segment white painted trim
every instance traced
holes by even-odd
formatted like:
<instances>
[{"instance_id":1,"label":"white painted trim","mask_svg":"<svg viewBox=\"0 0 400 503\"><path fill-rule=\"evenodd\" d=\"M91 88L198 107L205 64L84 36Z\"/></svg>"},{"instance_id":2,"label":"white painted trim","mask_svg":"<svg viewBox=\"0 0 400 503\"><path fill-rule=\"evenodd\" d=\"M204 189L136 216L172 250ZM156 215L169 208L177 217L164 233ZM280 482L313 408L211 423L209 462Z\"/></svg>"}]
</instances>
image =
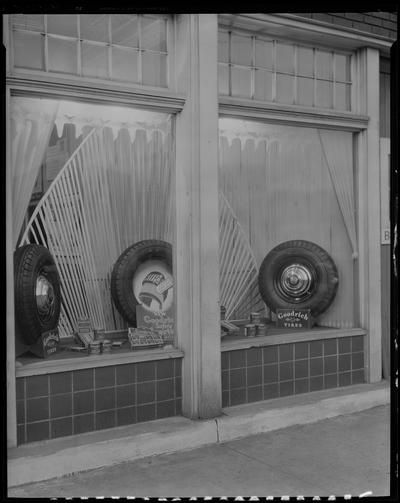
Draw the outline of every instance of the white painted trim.
<instances>
[{"instance_id":1,"label":"white painted trim","mask_svg":"<svg viewBox=\"0 0 400 503\"><path fill-rule=\"evenodd\" d=\"M6 79L6 83L10 88L13 95L39 95L42 97L84 100L88 102L101 102L148 109L168 113L177 113L181 111L185 102L184 96L173 93L154 91L147 89L128 87L123 87L117 85L85 83L80 81L72 82L67 79L53 78L53 79L36 76L35 78L21 77L10 77Z\"/></svg>"},{"instance_id":2,"label":"white painted trim","mask_svg":"<svg viewBox=\"0 0 400 503\"><path fill-rule=\"evenodd\" d=\"M381 244L390 244L390 205L389 201L390 181L390 138L380 138L380 197L381 205L380 203L381 219Z\"/></svg>"},{"instance_id":3,"label":"white painted trim","mask_svg":"<svg viewBox=\"0 0 400 503\"><path fill-rule=\"evenodd\" d=\"M219 298L219 275L218 260L219 238L218 211L218 121L217 44L218 27L216 14L191 14L182 19L181 28L187 37L188 99L183 110L176 118L176 233L174 247L174 270L176 285L176 316L177 346L185 352L182 369L182 411L185 416L206 418L219 415L221 410L221 380Z\"/></svg>"},{"instance_id":4,"label":"white painted trim","mask_svg":"<svg viewBox=\"0 0 400 503\"><path fill-rule=\"evenodd\" d=\"M357 328L353 329L329 329L302 331L298 330L291 333L277 333L276 329L274 334L261 337L256 337L234 340L234 338L224 339L221 342L221 352L230 351L254 347L261 347L308 341L321 340L336 338L351 337L360 335L365 336L367 332L364 329Z\"/></svg>"},{"instance_id":5,"label":"white painted trim","mask_svg":"<svg viewBox=\"0 0 400 503\"><path fill-rule=\"evenodd\" d=\"M71 371L92 368L106 367L114 365L128 364L149 361L153 361L174 358L183 358L183 352L176 349L149 349L106 355L99 355L77 356L73 358L43 360L30 363L16 368L16 377L21 377Z\"/></svg>"},{"instance_id":6,"label":"white painted trim","mask_svg":"<svg viewBox=\"0 0 400 503\"><path fill-rule=\"evenodd\" d=\"M220 116L239 118L245 120L252 120L272 122L280 124L285 124L346 130L351 131L360 131L368 128L368 117L364 115L356 115L352 113L344 113L306 108L293 105L287 106L230 97L219 97L219 110Z\"/></svg>"},{"instance_id":7,"label":"white painted trim","mask_svg":"<svg viewBox=\"0 0 400 503\"><path fill-rule=\"evenodd\" d=\"M380 182L379 157L379 53L377 49L366 48L360 52L360 105L370 118L368 129L358 134L357 180L359 251L358 269L360 326L368 331L365 346L365 377L368 382L377 382L382 379L381 339L381 261L380 238L380 201L379 186Z\"/></svg>"},{"instance_id":8,"label":"white painted trim","mask_svg":"<svg viewBox=\"0 0 400 503\"><path fill-rule=\"evenodd\" d=\"M301 18L292 14L281 13L279 14L219 14L219 21L220 25L226 27L232 27L244 29L262 34L263 33L288 39L311 42L321 46L343 48L341 49L354 50L366 46L378 49L385 55L389 55L391 46L394 42L388 38L377 35L370 36L360 31L354 29L326 23L306 18Z\"/></svg>"},{"instance_id":9,"label":"white painted trim","mask_svg":"<svg viewBox=\"0 0 400 503\"><path fill-rule=\"evenodd\" d=\"M6 282L7 286L6 295L6 322L7 326L6 343L7 393L7 443L10 448L17 444L16 394L15 365L15 325L14 302L14 290L13 239L12 202L12 181L11 145L9 121L10 121L10 93L6 89L6 191L6 237L5 241L6 249Z\"/></svg>"}]
</instances>

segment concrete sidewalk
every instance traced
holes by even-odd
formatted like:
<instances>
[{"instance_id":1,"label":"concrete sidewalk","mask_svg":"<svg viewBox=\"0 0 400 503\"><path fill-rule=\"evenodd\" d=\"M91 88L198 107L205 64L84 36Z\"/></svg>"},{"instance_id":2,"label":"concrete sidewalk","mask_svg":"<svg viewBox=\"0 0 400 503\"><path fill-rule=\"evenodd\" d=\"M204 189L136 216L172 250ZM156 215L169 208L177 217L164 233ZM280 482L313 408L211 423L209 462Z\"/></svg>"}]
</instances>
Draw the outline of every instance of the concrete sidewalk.
<instances>
[{"instance_id":1,"label":"concrete sidewalk","mask_svg":"<svg viewBox=\"0 0 400 503\"><path fill-rule=\"evenodd\" d=\"M347 495L358 496L369 492L374 496L389 495L389 473L390 461L389 438L389 405L381 405L364 411L250 436L235 440L215 444L183 452L153 456L69 476L12 488L8 491L10 497L26 498L30 497L129 496L143 497L232 496L312 496Z\"/></svg>"},{"instance_id":2,"label":"concrete sidewalk","mask_svg":"<svg viewBox=\"0 0 400 503\"><path fill-rule=\"evenodd\" d=\"M372 384L362 384L324 390L240 405L224 409L221 416L211 419L193 420L180 416L172 417L110 429L101 430L52 440L26 444L8 450L8 487L45 480L66 475L132 461L141 458L187 450L237 439L242 437L271 431L291 426L313 423L321 420L358 412L389 403L390 390L386 381Z\"/></svg>"}]
</instances>

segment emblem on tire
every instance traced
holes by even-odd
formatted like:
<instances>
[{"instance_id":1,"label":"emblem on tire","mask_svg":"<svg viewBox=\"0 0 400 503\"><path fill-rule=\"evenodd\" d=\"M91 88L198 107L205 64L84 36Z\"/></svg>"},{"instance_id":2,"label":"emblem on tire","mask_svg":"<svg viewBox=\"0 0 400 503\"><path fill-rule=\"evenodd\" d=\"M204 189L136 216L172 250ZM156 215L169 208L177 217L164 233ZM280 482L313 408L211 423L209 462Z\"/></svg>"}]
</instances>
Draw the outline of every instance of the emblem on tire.
<instances>
[{"instance_id":1,"label":"emblem on tire","mask_svg":"<svg viewBox=\"0 0 400 503\"><path fill-rule=\"evenodd\" d=\"M271 310L275 312L279 308L309 308L314 319L324 312L331 304L336 294L338 286L338 272L334 261L326 251L314 243L303 240L295 240L282 243L269 252L261 264L258 280L261 297Z\"/></svg>"},{"instance_id":2,"label":"emblem on tire","mask_svg":"<svg viewBox=\"0 0 400 503\"><path fill-rule=\"evenodd\" d=\"M136 305L141 304L145 310L156 312L165 312L172 306L173 298L172 253L172 248L169 243L159 240L145 240L134 244L123 252L115 263L111 277L111 296L118 311L129 324L136 326Z\"/></svg>"}]
</instances>

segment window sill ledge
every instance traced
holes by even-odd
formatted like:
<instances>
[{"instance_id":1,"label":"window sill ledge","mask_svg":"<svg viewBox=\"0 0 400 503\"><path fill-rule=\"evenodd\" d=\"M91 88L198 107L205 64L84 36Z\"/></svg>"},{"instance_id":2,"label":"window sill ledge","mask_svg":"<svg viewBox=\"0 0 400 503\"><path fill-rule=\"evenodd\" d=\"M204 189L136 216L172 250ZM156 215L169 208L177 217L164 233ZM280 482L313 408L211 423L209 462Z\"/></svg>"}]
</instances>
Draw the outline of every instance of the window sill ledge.
<instances>
[{"instance_id":1,"label":"window sill ledge","mask_svg":"<svg viewBox=\"0 0 400 503\"><path fill-rule=\"evenodd\" d=\"M99 367L134 363L174 358L182 358L185 354L178 349L171 346L165 346L161 348L134 350L129 350L127 342L124 349L115 349L109 354L92 355L76 353L72 356L70 351L64 349L47 359L43 359L32 357L20 357L16 363L16 377L23 377L35 375L39 375Z\"/></svg>"},{"instance_id":2,"label":"window sill ledge","mask_svg":"<svg viewBox=\"0 0 400 503\"><path fill-rule=\"evenodd\" d=\"M362 335L366 335L366 330L360 328L342 329L336 329L316 327L310 330L298 330L290 332L280 329L273 328L269 330L271 335L259 337L252 337L248 338L239 336L228 336L221 340L221 352L233 350L276 345L333 338L341 337L349 337Z\"/></svg>"}]
</instances>

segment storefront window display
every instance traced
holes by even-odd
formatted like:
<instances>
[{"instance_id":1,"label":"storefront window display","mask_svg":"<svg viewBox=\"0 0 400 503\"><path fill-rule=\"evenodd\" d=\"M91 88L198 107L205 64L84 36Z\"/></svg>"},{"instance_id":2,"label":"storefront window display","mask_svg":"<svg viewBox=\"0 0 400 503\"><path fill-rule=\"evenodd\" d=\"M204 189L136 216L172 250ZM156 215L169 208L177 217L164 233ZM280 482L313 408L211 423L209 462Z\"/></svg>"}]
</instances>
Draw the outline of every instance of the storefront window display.
<instances>
[{"instance_id":1,"label":"storefront window display","mask_svg":"<svg viewBox=\"0 0 400 503\"><path fill-rule=\"evenodd\" d=\"M58 326L61 337L72 336L80 318L89 318L93 328L108 332L137 326L137 309L142 310L141 319L155 312L173 317L172 239L173 233L173 205L171 195L171 183L173 160L171 115L117 107L30 98L15 97L12 102L13 145L16 156L14 160L14 199L20 214L15 221L15 236L20 235L16 248L32 244L46 247L53 258L58 271L62 302ZM39 296L53 297L52 287L44 284ZM24 227L21 232L23 212L27 207L34 184L34 189ZM34 145L37 132L40 128L47 141ZM173 339L173 325L166 336L170 344ZM15 307L27 309L23 301ZM34 111L48 110L37 116Z\"/></svg>"},{"instance_id":2,"label":"storefront window display","mask_svg":"<svg viewBox=\"0 0 400 503\"><path fill-rule=\"evenodd\" d=\"M265 290L260 282L274 280L269 277L263 280L257 277L261 266L268 252L285 242L302 241L313 243L327 252L337 270L330 280L336 282L334 299L323 311L316 309L318 316L316 323L320 326L342 328L349 328L357 326L355 283L357 258L357 242L353 172L353 133L311 128L288 126L230 119L220 119L220 189L231 208L242 230L248 249L253 255L256 266L252 276L256 290ZM300 263L284 271L277 285L283 303L277 307L284 307L286 298L289 308L296 301L301 308L307 305L307 299L312 304L311 294L317 287L318 281L329 281L322 278L318 261L325 260L320 251L315 266L308 268ZM248 317L251 311L258 310L263 304L258 296L254 296L241 313L232 313L232 318ZM286 254L285 250L280 250L277 255ZM298 243L304 249L310 246ZM252 290L250 280L248 297ZM239 274L240 266L234 270Z\"/></svg>"},{"instance_id":3,"label":"storefront window display","mask_svg":"<svg viewBox=\"0 0 400 503\"><path fill-rule=\"evenodd\" d=\"M373 200L379 181L378 95L379 47L338 32L322 38L317 23L299 25L283 15L44 15L6 15L4 42L7 49L7 282L11 289L7 304L7 345L11 446L181 414L189 418L215 418L223 407L380 379L379 225ZM60 338L58 350L40 357L28 353L44 333L51 335L56 329ZM301 326L287 326L277 309L298 309ZM169 332L161 335L155 325L160 314L170 320ZM28 274L21 264L34 263Z\"/></svg>"}]
</instances>

